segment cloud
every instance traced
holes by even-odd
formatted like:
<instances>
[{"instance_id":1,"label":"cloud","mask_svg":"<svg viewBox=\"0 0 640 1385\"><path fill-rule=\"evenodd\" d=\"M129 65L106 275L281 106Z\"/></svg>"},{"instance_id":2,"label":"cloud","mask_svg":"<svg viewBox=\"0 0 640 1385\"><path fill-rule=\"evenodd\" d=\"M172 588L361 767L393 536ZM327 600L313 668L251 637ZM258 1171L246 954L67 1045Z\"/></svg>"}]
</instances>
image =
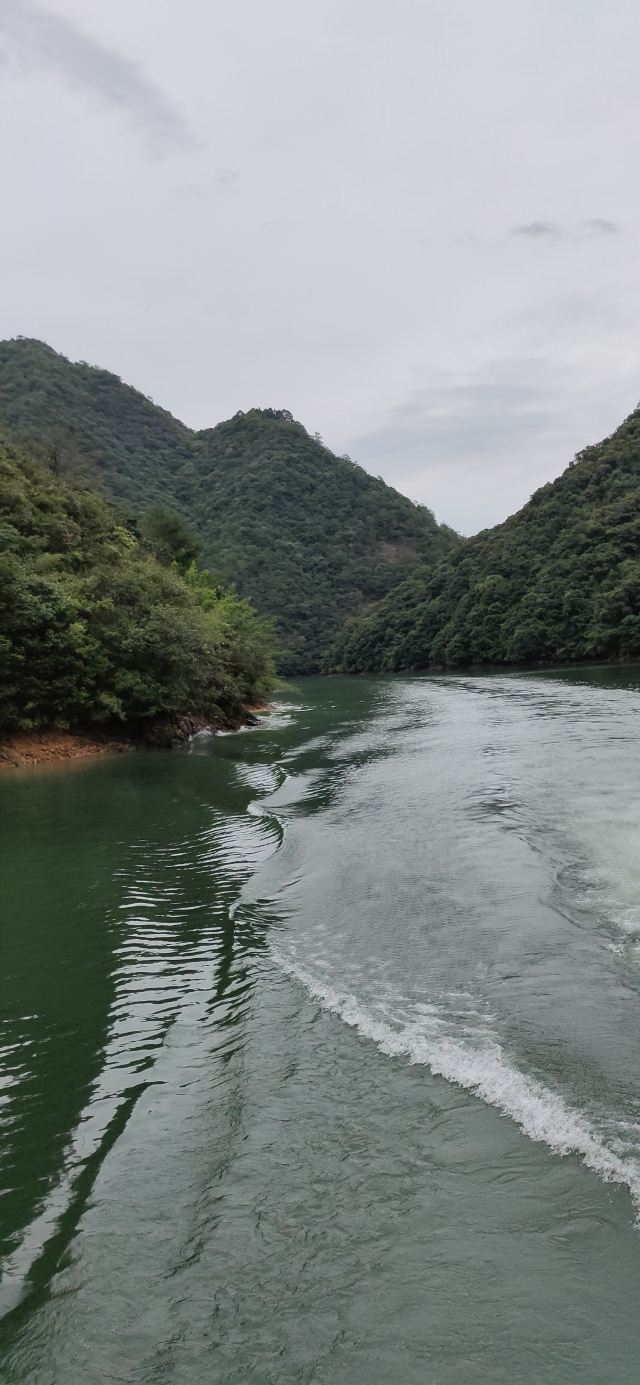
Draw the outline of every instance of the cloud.
<instances>
[{"instance_id":1,"label":"cloud","mask_svg":"<svg viewBox=\"0 0 640 1385\"><path fill-rule=\"evenodd\" d=\"M586 237L619 235L620 228L615 222L603 217L594 217L580 222L578 226L567 226L548 221L537 220L512 226L509 233L512 236L538 241L556 241L564 240L575 241Z\"/></svg>"},{"instance_id":2,"label":"cloud","mask_svg":"<svg viewBox=\"0 0 640 1385\"><path fill-rule=\"evenodd\" d=\"M622 377L615 392L591 379L586 382L580 370L541 355L514 355L492 360L465 374L443 373L401 401L374 432L348 440L347 452L373 472L381 473L403 492L433 508L438 516L468 535L517 510L537 487L566 467L577 450L611 431L633 404L634 372Z\"/></svg>"},{"instance_id":3,"label":"cloud","mask_svg":"<svg viewBox=\"0 0 640 1385\"><path fill-rule=\"evenodd\" d=\"M588 234L597 235L606 235L619 234L620 228L617 224L605 218L599 217L586 220L583 224L583 228Z\"/></svg>"},{"instance_id":4,"label":"cloud","mask_svg":"<svg viewBox=\"0 0 640 1385\"><path fill-rule=\"evenodd\" d=\"M235 169L223 169L218 174L216 180L218 186L226 192L230 192L234 190L240 177L239 171Z\"/></svg>"},{"instance_id":5,"label":"cloud","mask_svg":"<svg viewBox=\"0 0 640 1385\"><path fill-rule=\"evenodd\" d=\"M526 237L532 239L558 238L561 233L559 227L554 223L546 221L536 220L528 223L520 224L512 227L510 234L517 236Z\"/></svg>"},{"instance_id":6,"label":"cloud","mask_svg":"<svg viewBox=\"0 0 640 1385\"><path fill-rule=\"evenodd\" d=\"M52 71L73 88L83 90L126 115L132 125L142 136L149 150L157 155L196 147L196 141L180 111L162 89L146 77L138 64L96 40L69 20L33 0L2 0L0 11L0 41L4 40L5 52L14 57L23 68L40 67Z\"/></svg>"}]
</instances>

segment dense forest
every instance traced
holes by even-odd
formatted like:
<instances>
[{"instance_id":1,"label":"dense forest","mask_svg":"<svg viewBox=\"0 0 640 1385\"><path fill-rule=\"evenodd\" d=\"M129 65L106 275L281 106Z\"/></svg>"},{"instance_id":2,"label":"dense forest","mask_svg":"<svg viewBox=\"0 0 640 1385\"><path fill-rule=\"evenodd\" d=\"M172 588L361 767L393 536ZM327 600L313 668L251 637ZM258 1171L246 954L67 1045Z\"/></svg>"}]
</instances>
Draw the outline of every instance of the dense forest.
<instances>
[{"instance_id":1,"label":"dense forest","mask_svg":"<svg viewBox=\"0 0 640 1385\"><path fill-rule=\"evenodd\" d=\"M9 444L2 453L4 536L2 611L6 668L13 669L14 703L5 700L3 716L24 723L45 717L45 683L50 678L50 719L148 718L210 703L232 718L243 701L260 697L270 678L270 635L260 616L275 617L283 670L296 674L325 670L363 671L624 658L640 654L640 409L607 440L584 451L558 480L543 487L517 515L465 542L419 507L345 457L337 457L285 410L253 409L205 431L194 432L109 372L71 362L40 342L20 338L0 344L0 416ZM38 462L25 462L18 450L26 445Z\"/></svg>"},{"instance_id":2,"label":"dense forest","mask_svg":"<svg viewBox=\"0 0 640 1385\"><path fill-rule=\"evenodd\" d=\"M201 537L203 562L225 583L232 583L264 614L275 618L281 647L281 669L290 674L316 671L346 617L379 600L419 565L432 566L457 545L457 537L422 506L418 506L346 457L337 457L285 410L252 409L210 429L195 433L111 373L83 363L72 363L41 342L21 338L0 343L0 421L11 438L26 445L60 476L92 479L136 521L151 507L160 504L178 510Z\"/></svg>"},{"instance_id":3,"label":"dense forest","mask_svg":"<svg viewBox=\"0 0 640 1385\"><path fill-rule=\"evenodd\" d=\"M608 439L583 451L557 480L542 487L522 510L498 526L462 543L434 570L419 568L362 618L350 622L336 642L326 665L335 669L357 671L626 658L640 654L640 408Z\"/></svg>"},{"instance_id":4,"label":"dense forest","mask_svg":"<svg viewBox=\"0 0 640 1385\"><path fill-rule=\"evenodd\" d=\"M246 705L262 701L273 687L272 630L246 601L222 589L196 561L197 546L180 518L156 507L137 531L113 506L90 490L59 478L11 444L0 441L0 731L48 727L124 729L137 737L171 740L180 724L238 725Z\"/></svg>"}]
</instances>

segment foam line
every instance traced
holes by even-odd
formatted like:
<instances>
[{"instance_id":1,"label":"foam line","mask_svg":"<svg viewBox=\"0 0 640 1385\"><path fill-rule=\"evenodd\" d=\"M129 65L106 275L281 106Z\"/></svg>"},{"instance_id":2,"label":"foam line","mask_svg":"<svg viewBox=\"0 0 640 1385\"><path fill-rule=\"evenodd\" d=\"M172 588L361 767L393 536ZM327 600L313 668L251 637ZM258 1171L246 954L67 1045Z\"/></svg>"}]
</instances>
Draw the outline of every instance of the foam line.
<instances>
[{"instance_id":1,"label":"foam line","mask_svg":"<svg viewBox=\"0 0 640 1385\"><path fill-rule=\"evenodd\" d=\"M640 1163L632 1157L624 1158L607 1147L582 1114L571 1109L564 1100L537 1080L522 1073L507 1060L499 1044L485 1041L479 1046L467 1045L449 1037L438 1037L413 1024L396 1028L370 1013L350 994L342 994L313 975L278 949L273 949L274 960L287 975L301 983L314 1000L364 1037L373 1041L381 1052L391 1056L405 1056L411 1063L425 1065L434 1074L474 1094L512 1119L531 1140L543 1143L560 1156L575 1154L604 1181L625 1185L629 1190L640 1221Z\"/></svg>"}]
</instances>

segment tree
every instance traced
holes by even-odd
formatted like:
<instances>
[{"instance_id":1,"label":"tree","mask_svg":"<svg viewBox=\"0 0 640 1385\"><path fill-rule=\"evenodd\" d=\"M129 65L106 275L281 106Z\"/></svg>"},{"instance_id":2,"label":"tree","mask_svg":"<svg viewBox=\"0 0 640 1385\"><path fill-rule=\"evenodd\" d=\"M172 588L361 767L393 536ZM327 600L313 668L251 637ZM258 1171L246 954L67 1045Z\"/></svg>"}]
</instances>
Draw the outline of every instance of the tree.
<instances>
[{"instance_id":1,"label":"tree","mask_svg":"<svg viewBox=\"0 0 640 1385\"><path fill-rule=\"evenodd\" d=\"M77 728L126 722L140 734L150 727L156 735L183 716L218 725L239 724L245 705L265 701L273 684L273 641L271 629L248 602L225 590L190 560L185 579L178 566L192 550L186 528L178 517L163 515L154 532L166 542L164 564L139 540L118 511L92 492L72 487L0 444L0 730L57 726Z\"/></svg>"},{"instance_id":2,"label":"tree","mask_svg":"<svg viewBox=\"0 0 640 1385\"><path fill-rule=\"evenodd\" d=\"M173 511L160 507L154 507L143 516L140 525L140 532L152 552L166 566L176 564L180 572L186 572L190 565L198 556L201 547L200 542L180 515Z\"/></svg>"}]
</instances>

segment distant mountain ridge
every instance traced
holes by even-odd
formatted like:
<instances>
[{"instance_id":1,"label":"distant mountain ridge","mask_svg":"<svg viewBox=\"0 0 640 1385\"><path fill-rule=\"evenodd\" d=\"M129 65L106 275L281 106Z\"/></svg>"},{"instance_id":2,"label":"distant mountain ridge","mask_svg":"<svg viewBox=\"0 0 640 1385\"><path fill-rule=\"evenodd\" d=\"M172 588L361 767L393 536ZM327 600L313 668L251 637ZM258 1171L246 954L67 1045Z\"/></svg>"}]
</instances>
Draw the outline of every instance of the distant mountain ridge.
<instances>
[{"instance_id":1,"label":"distant mountain ridge","mask_svg":"<svg viewBox=\"0 0 640 1385\"><path fill-rule=\"evenodd\" d=\"M557 480L542 487L520 511L498 526L462 542L434 571L419 567L367 613L346 625L327 660L328 667L353 672L563 662L579 660L610 660L640 657L640 405L607 440L584 450Z\"/></svg>"},{"instance_id":2,"label":"distant mountain ridge","mask_svg":"<svg viewBox=\"0 0 640 1385\"><path fill-rule=\"evenodd\" d=\"M111 373L83 363L73 363L42 342L21 337L0 343L0 421L7 433L62 473L93 475L108 496L137 515L158 503L177 508L194 527L203 544L203 562L253 601L258 610L275 618L283 650L283 669L291 674L316 671L345 619L377 601L419 565L432 567L460 542L450 529L437 524L429 509L417 505L345 457L337 457L285 410L254 409L197 433Z\"/></svg>"}]
</instances>

